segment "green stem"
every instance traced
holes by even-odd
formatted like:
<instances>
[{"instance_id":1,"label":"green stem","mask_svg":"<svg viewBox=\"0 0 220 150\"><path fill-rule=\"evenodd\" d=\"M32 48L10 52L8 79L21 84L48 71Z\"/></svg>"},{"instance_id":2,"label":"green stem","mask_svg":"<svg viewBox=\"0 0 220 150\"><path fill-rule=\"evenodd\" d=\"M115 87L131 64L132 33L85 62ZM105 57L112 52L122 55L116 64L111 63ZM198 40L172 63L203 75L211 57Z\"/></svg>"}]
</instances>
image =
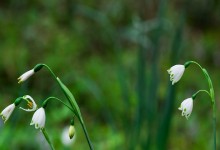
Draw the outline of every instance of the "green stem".
<instances>
[{"instance_id":1,"label":"green stem","mask_svg":"<svg viewBox=\"0 0 220 150\"><path fill-rule=\"evenodd\" d=\"M57 76L55 74L49 66L45 64L41 64L47 68L54 78L58 83L61 88L62 89L62 87L60 85L58 79L57 81ZM71 101L67 98L70 104L74 110L75 110L75 109ZM64 92L65 97L66 96L65 92L62 90Z\"/></svg>"},{"instance_id":2,"label":"green stem","mask_svg":"<svg viewBox=\"0 0 220 150\"><path fill-rule=\"evenodd\" d=\"M50 146L52 150L56 150L55 149L49 137L48 133L47 133L45 128L41 129L41 130L46 140Z\"/></svg>"},{"instance_id":3,"label":"green stem","mask_svg":"<svg viewBox=\"0 0 220 150\"><path fill-rule=\"evenodd\" d=\"M205 68L204 68L198 63L194 61L190 61L188 62L193 63L197 65L203 72L208 82L209 86L210 92L209 91L210 94L212 105L213 117L212 115L213 119L213 134L214 144L213 142L214 146L214 150L216 150L216 105L215 101L214 90L212 82L210 77L208 73Z\"/></svg>"},{"instance_id":4,"label":"green stem","mask_svg":"<svg viewBox=\"0 0 220 150\"><path fill-rule=\"evenodd\" d=\"M54 99L60 102L65 106L70 109L73 113L75 113L73 109L61 100L55 97L48 97L45 101L44 99L44 103L48 103L46 102L52 99Z\"/></svg>"},{"instance_id":5,"label":"green stem","mask_svg":"<svg viewBox=\"0 0 220 150\"><path fill-rule=\"evenodd\" d=\"M64 93L65 96L67 97L68 101L73 109L74 115L76 115L79 120L82 127L85 135L86 137L86 139L90 148L90 150L93 150L93 147L87 131L84 123L81 116L80 115L77 111L75 107L74 106L73 100L72 102L70 99L66 94L57 78L57 77L54 72L50 69L50 67L45 64L41 64L44 66L49 70L52 75L58 83Z\"/></svg>"},{"instance_id":6,"label":"green stem","mask_svg":"<svg viewBox=\"0 0 220 150\"><path fill-rule=\"evenodd\" d=\"M48 65L44 64L41 64L44 66L48 69L55 79L57 78L57 77Z\"/></svg>"},{"instance_id":7,"label":"green stem","mask_svg":"<svg viewBox=\"0 0 220 150\"><path fill-rule=\"evenodd\" d=\"M211 99L211 97L210 93L206 90L201 90L197 91L195 94L194 93L192 97L194 100L198 93L199 94L201 92L203 92L207 93L210 97Z\"/></svg>"},{"instance_id":8,"label":"green stem","mask_svg":"<svg viewBox=\"0 0 220 150\"><path fill-rule=\"evenodd\" d=\"M90 150L94 150L94 149L91 142L86 128L85 124L84 124L82 119L79 118L80 123L83 129L84 133L86 136L86 138L90 148Z\"/></svg>"}]
</instances>

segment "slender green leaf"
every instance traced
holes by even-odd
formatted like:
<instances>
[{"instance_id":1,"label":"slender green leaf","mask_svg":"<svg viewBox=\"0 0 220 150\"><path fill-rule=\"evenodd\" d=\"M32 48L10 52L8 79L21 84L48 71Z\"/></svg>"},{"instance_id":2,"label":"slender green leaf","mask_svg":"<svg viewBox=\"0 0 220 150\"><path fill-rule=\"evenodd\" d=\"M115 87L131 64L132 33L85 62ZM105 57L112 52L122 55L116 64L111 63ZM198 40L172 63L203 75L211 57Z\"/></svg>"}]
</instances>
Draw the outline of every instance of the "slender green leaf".
<instances>
[{"instance_id":1,"label":"slender green leaf","mask_svg":"<svg viewBox=\"0 0 220 150\"><path fill-rule=\"evenodd\" d=\"M41 129L41 130L46 140L50 146L52 150L56 150L55 149L49 137L48 133L47 133L45 128Z\"/></svg>"},{"instance_id":2,"label":"slender green leaf","mask_svg":"<svg viewBox=\"0 0 220 150\"><path fill-rule=\"evenodd\" d=\"M63 84L61 80L57 77L57 80L61 87L65 95L69 101L69 102L74 109L74 110L76 114L76 116L80 117L78 118L81 119L82 119L81 113L77 103L76 102L76 101L73 95L67 87Z\"/></svg>"}]
</instances>

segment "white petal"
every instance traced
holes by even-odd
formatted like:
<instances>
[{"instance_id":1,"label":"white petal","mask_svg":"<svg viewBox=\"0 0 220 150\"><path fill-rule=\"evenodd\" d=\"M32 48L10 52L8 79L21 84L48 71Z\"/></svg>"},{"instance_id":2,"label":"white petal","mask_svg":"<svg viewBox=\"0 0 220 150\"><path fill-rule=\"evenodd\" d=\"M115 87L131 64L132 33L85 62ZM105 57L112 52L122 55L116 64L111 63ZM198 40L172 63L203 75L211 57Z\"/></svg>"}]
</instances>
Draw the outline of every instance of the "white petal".
<instances>
[{"instance_id":1,"label":"white petal","mask_svg":"<svg viewBox=\"0 0 220 150\"><path fill-rule=\"evenodd\" d=\"M180 80L185 70L185 66L183 65L175 65L171 67L168 71L168 72L170 75L170 79L172 82L172 84L174 84Z\"/></svg>"},{"instance_id":2,"label":"white petal","mask_svg":"<svg viewBox=\"0 0 220 150\"><path fill-rule=\"evenodd\" d=\"M34 114L32 118L32 120L30 124L31 125L35 125L36 130L37 129L40 128L40 129L44 128L46 119L46 117L44 107L43 109L42 107L38 109Z\"/></svg>"},{"instance_id":3,"label":"white petal","mask_svg":"<svg viewBox=\"0 0 220 150\"><path fill-rule=\"evenodd\" d=\"M14 103L8 106L2 111L0 115L2 116L2 118L4 121L5 122L8 120L12 113L15 108L15 104Z\"/></svg>"},{"instance_id":4,"label":"white petal","mask_svg":"<svg viewBox=\"0 0 220 150\"><path fill-rule=\"evenodd\" d=\"M30 70L21 75L18 79L18 83L21 83L28 79L28 78L34 74L34 69Z\"/></svg>"},{"instance_id":5,"label":"white petal","mask_svg":"<svg viewBox=\"0 0 220 150\"><path fill-rule=\"evenodd\" d=\"M29 111L35 111L37 109L37 105L32 97L28 95L26 95L22 97L28 101L30 100L32 105L32 108L31 109L27 108L29 109L25 109L21 107L19 108L25 111L31 112Z\"/></svg>"},{"instance_id":6,"label":"white petal","mask_svg":"<svg viewBox=\"0 0 220 150\"><path fill-rule=\"evenodd\" d=\"M186 99L182 102L180 107L179 110L182 110L182 116L185 116L187 120L191 114L193 107L193 99L191 98L187 98L189 99Z\"/></svg>"}]
</instances>

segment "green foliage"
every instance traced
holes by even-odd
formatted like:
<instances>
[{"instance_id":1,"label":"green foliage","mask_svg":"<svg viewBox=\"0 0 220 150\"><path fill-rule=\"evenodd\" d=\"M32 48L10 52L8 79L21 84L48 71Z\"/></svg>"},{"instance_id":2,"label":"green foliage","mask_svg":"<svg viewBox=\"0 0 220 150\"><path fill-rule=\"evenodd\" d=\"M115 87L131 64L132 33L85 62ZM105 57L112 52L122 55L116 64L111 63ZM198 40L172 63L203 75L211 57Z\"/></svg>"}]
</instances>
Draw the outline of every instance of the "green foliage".
<instances>
[{"instance_id":1,"label":"green foliage","mask_svg":"<svg viewBox=\"0 0 220 150\"><path fill-rule=\"evenodd\" d=\"M106 1L102 0L96 1L87 0L83 1L74 1L68 0L52 1L2 0L0 4L0 87L1 111L18 97L28 94L33 96L39 107L45 98L52 95L64 100L66 99L59 87L54 81L49 73L43 69L22 85L18 85L16 80L19 75L32 68L39 63L44 63L51 67L56 74L74 95L82 115L95 150L107 149L173 149L189 149L193 150L202 149L211 149L212 145L211 119L211 110L206 96L198 96L198 102L195 106L193 112L188 121L181 117L181 112L177 109L183 99L192 95L197 89L209 87L204 81L203 76L196 72L197 68L193 67L185 73L180 82L172 88L168 82L168 75L166 69L175 64L182 64L191 59L201 63L208 71L213 81L218 107L219 87L219 57L220 21L218 16L220 8L219 2L206 0L189 2L185 1L150 1L114 0ZM39 131L35 130L33 126L29 126L33 114L16 109L5 125L0 120L0 149L48 149L47 144ZM58 103L51 102L46 111L47 118L46 123L47 131L56 149L87 149L86 140L79 122L75 122L76 133L77 137L75 143L69 147L64 145L61 140L61 133L68 124L73 114ZM217 118L217 132L219 127L219 122Z\"/></svg>"}]
</instances>

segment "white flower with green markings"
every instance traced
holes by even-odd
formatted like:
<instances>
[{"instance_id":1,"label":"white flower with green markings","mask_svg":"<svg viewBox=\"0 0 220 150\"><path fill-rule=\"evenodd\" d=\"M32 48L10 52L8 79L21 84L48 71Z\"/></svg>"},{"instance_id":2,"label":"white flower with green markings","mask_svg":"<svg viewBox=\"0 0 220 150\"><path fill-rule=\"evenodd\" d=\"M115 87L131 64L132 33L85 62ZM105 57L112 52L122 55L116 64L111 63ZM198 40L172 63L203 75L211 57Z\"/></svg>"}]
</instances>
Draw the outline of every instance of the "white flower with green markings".
<instances>
[{"instance_id":1,"label":"white flower with green markings","mask_svg":"<svg viewBox=\"0 0 220 150\"><path fill-rule=\"evenodd\" d=\"M182 111L182 116L185 116L187 120L191 114L193 107L193 99L191 98L187 98L189 99L186 99L182 102L180 107L178 109Z\"/></svg>"},{"instance_id":2,"label":"white flower with green markings","mask_svg":"<svg viewBox=\"0 0 220 150\"><path fill-rule=\"evenodd\" d=\"M37 109L37 105L32 97L28 95L24 95L26 96L23 96L23 99L27 101L27 104L29 108L27 109L25 109L21 107L19 108L21 109L28 112L35 111Z\"/></svg>"},{"instance_id":3,"label":"white flower with green markings","mask_svg":"<svg viewBox=\"0 0 220 150\"><path fill-rule=\"evenodd\" d=\"M21 83L25 81L30 77L40 70L41 70L44 65L45 64L37 64L34 68L28 71L21 75L18 79L18 83Z\"/></svg>"},{"instance_id":4,"label":"white flower with green markings","mask_svg":"<svg viewBox=\"0 0 220 150\"><path fill-rule=\"evenodd\" d=\"M8 120L15 108L15 104L13 104L15 103L11 104L4 109L1 113L0 115L1 115L4 122L4 123Z\"/></svg>"},{"instance_id":5,"label":"white flower with green markings","mask_svg":"<svg viewBox=\"0 0 220 150\"><path fill-rule=\"evenodd\" d=\"M32 118L32 120L30 124L31 125L35 125L35 128L38 129L38 128L43 129L44 128L46 119L45 111L46 110L42 107L38 109L34 114Z\"/></svg>"},{"instance_id":6,"label":"white flower with green markings","mask_svg":"<svg viewBox=\"0 0 220 150\"><path fill-rule=\"evenodd\" d=\"M173 85L180 80L185 70L185 66L183 65L176 65L172 66L169 70L167 70L170 75L170 81L172 82L172 86Z\"/></svg>"},{"instance_id":7,"label":"white flower with green markings","mask_svg":"<svg viewBox=\"0 0 220 150\"><path fill-rule=\"evenodd\" d=\"M31 76L35 73L33 68L32 70L30 70L21 75L18 79L18 83L21 83L25 81Z\"/></svg>"}]
</instances>

